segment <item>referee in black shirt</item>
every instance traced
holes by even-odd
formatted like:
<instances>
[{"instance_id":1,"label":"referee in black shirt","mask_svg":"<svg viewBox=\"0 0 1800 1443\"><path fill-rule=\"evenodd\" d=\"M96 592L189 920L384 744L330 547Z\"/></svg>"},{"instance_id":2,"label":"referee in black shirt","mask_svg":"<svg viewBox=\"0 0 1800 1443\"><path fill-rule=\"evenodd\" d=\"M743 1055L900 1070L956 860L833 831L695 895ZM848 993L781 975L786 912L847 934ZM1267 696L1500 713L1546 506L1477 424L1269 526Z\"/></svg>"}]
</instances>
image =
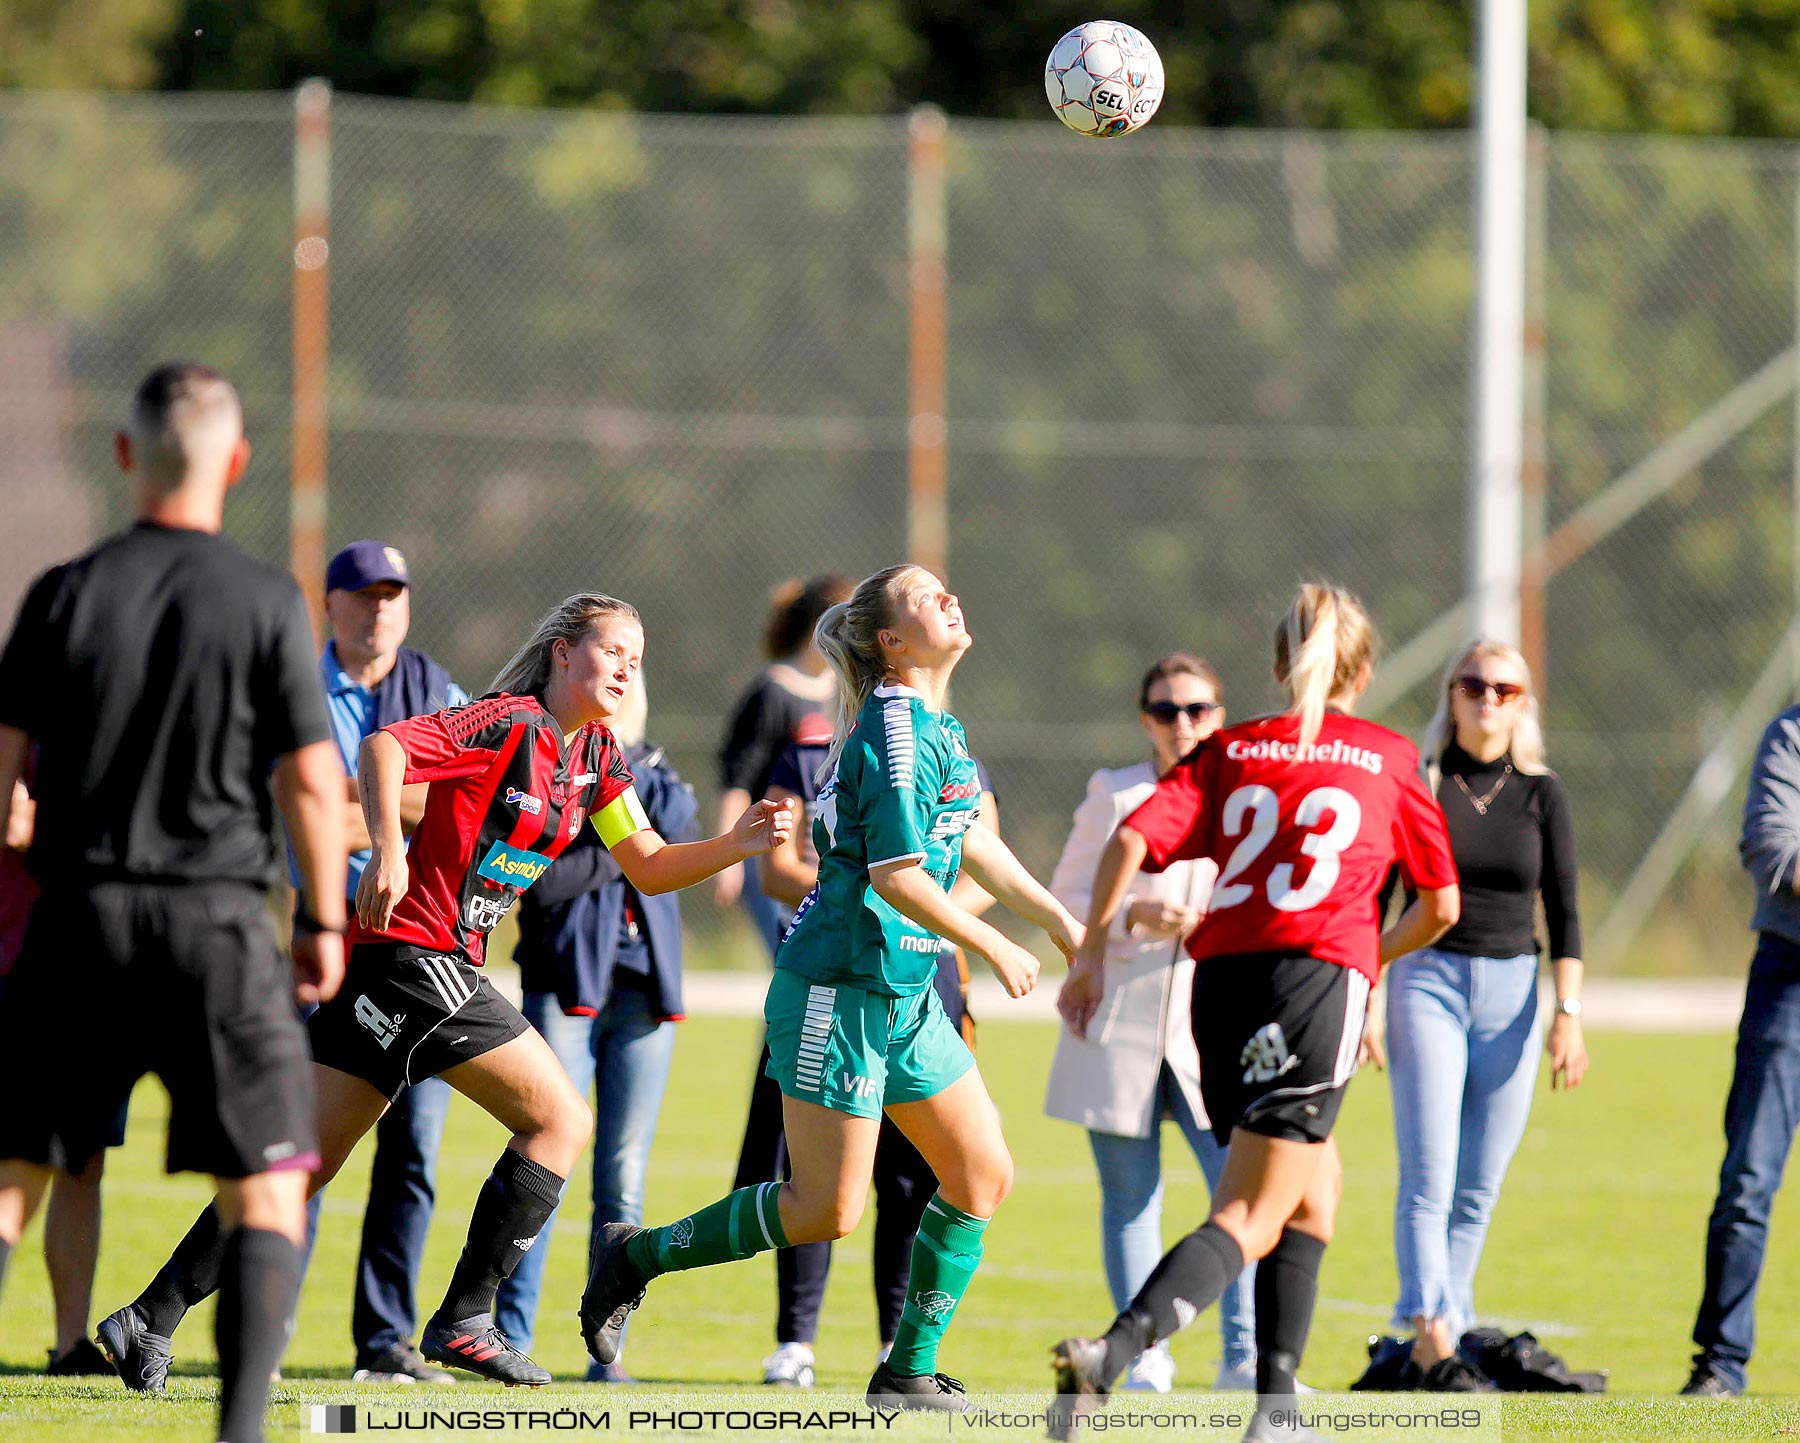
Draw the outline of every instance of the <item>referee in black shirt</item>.
<instances>
[{"instance_id":1,"label":"referee in black shirt","mask_svg":"<svg viewBox=\"0 0 1800 1443\"><path fill-rule=\"evenodd\" d=\"M37 833L27 861L43 888L0 1017L0 1072L33 1104L0 1110L0 1274L55 1166L77 1172L104 1144L108 1122L142 1073L157 1071L171 1095L167 1169L211 1173L229 1238L216 1323L222 1382L220 1439L260 1441L263 1408L296 1298L306 1181L318 1161L308 1051L292 1002L328 998L342 980L345 879L342 766L331 734L304 604L292 578L254 561L220 537L225 497L249 459L237 391L212 369L180 362L159 367L141 383L115 449L133 484L136 525L33 583L0 661L0 796L9 796L29 741L39 743ZM292 975L280 955L264 901L274 867L271 790L280 803L298 856L305 906L296 929ZM158 1372L156 1340L146 1333L106 1335L101 1341L120 1368Z\"/></svg>"}]
</instances>

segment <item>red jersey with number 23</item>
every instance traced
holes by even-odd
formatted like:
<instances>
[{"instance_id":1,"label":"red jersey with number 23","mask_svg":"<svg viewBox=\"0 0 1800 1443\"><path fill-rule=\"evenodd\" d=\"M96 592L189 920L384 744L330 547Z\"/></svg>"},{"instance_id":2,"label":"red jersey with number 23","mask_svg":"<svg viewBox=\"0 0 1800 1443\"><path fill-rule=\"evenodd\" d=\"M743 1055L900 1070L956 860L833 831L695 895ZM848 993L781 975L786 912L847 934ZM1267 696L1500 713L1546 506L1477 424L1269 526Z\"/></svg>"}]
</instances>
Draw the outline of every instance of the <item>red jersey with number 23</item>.
<instances>
[{"instance_id":1,"label":"red jersey with number 23","mask_svg":"<svg viewBox=\"0 0 1800 1443\"><path fill-rule=\"evenodd\" d=\"M598 721L582 725L565 748L559 726L534 697L492 694L460 707L403 720L384 728L406 751L405 783L431 782L424 815L408 846L409 886L383 933L352 925L349 943L399 944L399 955L459 954L479 968L485 961L485 939L525 889L539 878L590 817L608 848L648 825L623 753L612 733Z\"/></svg>"},{"instance_id":2,"label":"red jersey with number 23","mask_svg":"<svg viewBox=\"0 0 1800 1443\"><path fill-rule=\"evenodd\" d=\"M1286 714L1258 718L1215 732L1165 775L1149 798L1124 821L1149 844L1143 871L1160 871L1171 862L1208 857L1220 867L1206 917L1187 942L1194 959L1245 953L1303 954L1358 970L1373 982L1378 971L1378 895L1391 865L1397 863L1408 889L1447 887L1458 882L1441 807L1418 774L1419 753L1407 739L1377 724L1328 710L1316 741L1304 753L1298 748L1299 718Z\"/></svg>"}]
</instances>

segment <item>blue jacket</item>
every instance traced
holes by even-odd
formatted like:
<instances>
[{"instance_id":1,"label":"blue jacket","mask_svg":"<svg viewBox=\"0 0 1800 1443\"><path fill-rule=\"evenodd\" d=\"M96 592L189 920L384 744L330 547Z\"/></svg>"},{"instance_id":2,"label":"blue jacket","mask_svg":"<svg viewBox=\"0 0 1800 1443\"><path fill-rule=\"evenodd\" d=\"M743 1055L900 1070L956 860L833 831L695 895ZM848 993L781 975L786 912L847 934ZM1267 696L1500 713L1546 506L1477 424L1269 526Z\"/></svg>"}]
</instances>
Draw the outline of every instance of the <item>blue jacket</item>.
<instances>
[{"instance_id":1,"label":"blue jacket","mask_svg":"<svg viewBox=\"0 0 1800 1443\"><path fill-rule=\"evenodd\" d=\"M520 900L519 940L514 952L526 992L553 992L566 1015L598 1015L607 1004L622 925L627 884L619 867L591 827L586 827ZM636 906L651 957L649 1002L656 1017L676 1020L685 1015L681 989L682 939L678 893L638 896ZM689 841L698 837L698 806L692 791L665 762L662 748L647 744L626 749L637 793L653 826L667 842Z\"/></svg>"},{"instance_id":2,"label":"blue jacket","mask_svg":"<svg viewBox=\"0 0 1800 1443\"><path fill-rule=\"evenodd\" d=\"M1800 944L1800 895L1795 894L1800 868L1800 707L1790 707L1774 718L1764 732L1752 768L1745 801L1739 847L1741 861L1758 886L1753 925L1756 931L1774 934Z\"/></svg>"}]
</instances>

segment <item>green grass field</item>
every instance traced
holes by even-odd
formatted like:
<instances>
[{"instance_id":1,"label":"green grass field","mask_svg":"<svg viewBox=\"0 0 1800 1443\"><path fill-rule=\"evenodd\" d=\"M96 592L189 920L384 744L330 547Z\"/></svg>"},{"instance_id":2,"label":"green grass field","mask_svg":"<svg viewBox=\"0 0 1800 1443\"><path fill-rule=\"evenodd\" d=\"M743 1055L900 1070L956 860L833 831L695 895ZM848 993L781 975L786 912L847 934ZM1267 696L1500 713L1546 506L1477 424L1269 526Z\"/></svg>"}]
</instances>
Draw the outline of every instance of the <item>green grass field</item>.
<instances>
[{"instance_id":1,"label":"green grass field","mask_svg":"<svg viewBox=\"0 0 1800 1443\"><path fill-rule=\"evenodd\" d=\"M1491 1234L1477 1295L1484 1317L1534 1330L1575 1367L1611 1369L1613 1393L1600 1400L1506 1400L1476 1436L1572 1439L1764 1439L1800 1434L1800 1186L1790 1187L1778 1206L1762 1298L1754 1399L1725 1403L1677 1400L1700 1277L1703 1230L1721 1147L1720 1118L1731 1053L1727 1036L1595 1035L1589 1084L1569 1097L1542 1090ZM990 1233L985 1264L948 1338L941 1365L979 1393L1042 1398L1047 1345L1066 1332L1101 1327L1111 1314L1097 1258L1097 1192L1084 1137L1039 1111L1053 1035L1044 1025L989 1023L979 1048L1018 1162L1018 1186ZM571 1385L533 1398L474 1383L422 1395L350 1384L349 1285L368 1158L361 1152L334 1185L270 1423L271 1437L304 1427L302 1404L359 1401L372 1408L491 1404L520 1408L608 1406L618 1427L634 1391L579 1386L585 1356L573 1320L581 1284L588 1188L579 1174L558 1227L534 1355ZM15 1257L0 1310L0 1440L209 1439L215 1396L210 1305L183 1326L168 1398L129 1397L115 1380L51 1381L38 1374L52 1331L37 1224ZM1327 1258L1304 1378L1340 1390L1360 1372L1367 1335L1384 1327L1395 1286L1391 1250L1394 1154L1384 1081L1367 1073L1354 1084L1338 1133L1349 1174L1338 1239ZM627 1366L657 1390L713 1390L755 1383L773 1340L773 1263L767 1255L739 1265L661 1279L632 1327ZM698 1019L683 1024L648 1187L650 1220L663 1221L719 1196L728 1186L758 1034L750 1020ZM106 1231L95 1301L97 1317L133 1297L205 1199L202 1180L160 1175L164 1096L152 1081L135 1096L129 1143L108 1162ZM440 1201L422 1288L427 1311L448 1279L476 1191L503 1139L497 1125L458 1099L440 1167ZM865 1224L840 1247L818 1346L820 1389L859 1393L876 1349ZM1165 1231L1171 1238L1204 1216L1206 1192L1191 1158L1171 1139ZM1205 1387L1217 1361L1217 1334L1210 1314L1175 1341L1182 1386ZM939 1436L944 1424L906 1420L897 1436ZM736 1395L739 1406L768 1403L770 1395L753 1386ZM1340 1437L1433 1436L1412 1431L1344 1431ZM956 1429L977 1436L1036 1436L1013 1429Z\"/></svg>"}]
</instances>

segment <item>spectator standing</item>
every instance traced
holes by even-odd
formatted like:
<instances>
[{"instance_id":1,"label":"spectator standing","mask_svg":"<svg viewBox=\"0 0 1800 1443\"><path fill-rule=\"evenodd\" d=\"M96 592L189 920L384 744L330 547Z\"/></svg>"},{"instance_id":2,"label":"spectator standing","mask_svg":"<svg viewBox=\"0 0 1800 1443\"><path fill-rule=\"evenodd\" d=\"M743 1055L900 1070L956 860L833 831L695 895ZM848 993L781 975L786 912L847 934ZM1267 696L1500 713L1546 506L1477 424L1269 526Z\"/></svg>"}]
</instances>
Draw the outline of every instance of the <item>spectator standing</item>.
<instances>
[{"instance_id":1,"label":"spectator standing","mask_svg":"<svg viewBox=\"0 0 1800 1443\"><path fill-rule=\"evenodd\" d=\"M465 704L470 697L431 656L404 645L410 624L411 579L406 560L397 548L372 539L346 545L328 564L325 581L325 613L331 635L318 661L333 732L347 775L348 896L351 903L370 855L367 827L356 794L357 755L364 739L393 722ZM360 1244L351 1324L356 1382L451 1383L452 1374L427 1362L417 1351L415 1293L435 1197L435 1168L451 1094L449 1084L434 1076L401 1093L378 1124ZM408 787L402 801L402 820L409 833L423 815L427 786ZM309 1206L309 1252L318 1217L318 1195Z\"/></svg>"},{"instance_id":2,"label":"spectator standing","mask_svg":"<svg viewBox=\"0 0 1800 1443\"><path fill-rule=\"evenodd\" d=\"M847 599L853 586L848 578L836 574L784 582L772 592L763 641L766 664L735 705L720 751L720 817L736 817L753 799L764 797L777 759L815 719L822 718L835 695L836 682L812 635L826 608ZM785 1161L783 1111L780 1088L769 1073L766 1043L754 1075L733 1186L734 1190L782 1178ZM788 917L751 872L761 861L724 870L714 882L715 897L725 907L740 900L773 959Z\"/></svg>"},{"instance_id":3,"label":"spectator standing","mask_svg":"<svg viewBox=\"0 0 1800 1443\"><path fill-rule=\"evenodd\" d=\"M590 1241L607 1222L641 1222L648 1161L673 1056L676 1022L683 1017L681 914L678 894L645 895L635 890L598 837L585 830L522 899L515 957L521 968L524 1016L543 1034L579 1093L595 1092ZM645 812L656 832L673 842L698 838L698 807L692 791L667 762L662 748L645 741L647 697L641 672L610 726L624 750ZM551 1247L552 1218L498 1292L495 1321L522 1351L531 1346L542 1278ZM591 1363L588 1381L632 1382L617 1357L610 1364Z\"/></svg>"},{"instance_id":4,"label":"spectator standing","mask_svg":"<svg viewBox=\"0 0 1800 1443\"><path fill-rule=\"evenodd\" d=\"M1213 1192L1219 1187L1226 1150L1212 1134L1200 1089L1200 1062L1190 1020L1195 964L1180 945L1202 917L1218 867L1209 859L1174 862L1162 873L1141 875L1106 940L1100 1020L1083 1038L1064 1024L1050 1072L1046 1112L1087 1128L1100 1187L1102 1257L1115 1308L1123 1312L1163 1255L1161 1122L1175 1122ZM1153 754L1146 762L1093 773L1052 878L1051 889L1077 917L1088 913L1096 864L1115 830L1154 790L1157 780L1225 721L1218 674L1205 660L1176 652L1154 662L1139 685L1138 713ZM1215 1389L1250 1389L1256 1382L1252 1263L1219 1300L1222 1353ZM1169 1392L1176 1368L1164 1339L1132 1362L1124 1387L1131 1390Z\"/></svg>"},{"instance_id":5,"label":"spectator standing","mask_svg":"<svg viewBox=\"0 0 1800 1443\"><path fill-rule=\"evenodd\" d=\"M0 1270L55 1165L77 1171L103 1146L107 1125L141 1073L156 1070L171 1094L167 1167L217 1179L216 1326L222 1380L219 1436L243 1443L260 1441L268 1385L288 1333L299 1280L306 1180L320 1161L305 1038L293 1004L330 998L343 975L343 779L330 735L303 599L292 578L252 560L220 537L226 491L242 477L250 455L236 389L208 367L180 362L156 368L137 389L115 452L134 483L135 526L42 576L30 589L0 663L0 795L11 796L29 740L39 742L36 831L28 861L43 889L0 1018L0 1060L36 1103L0 1114ZM303 901L293 942L299 987L280 957L265 905L275 866L271 791L280 801L299 860ZM45 1026L57 1017L80 1019L80 1027Z\"/></svg>"},{"instance_id":6,"label":"spectator standing","mask_svg":"<svg viewBox=\"0 0 1800 1443\"><path fill-rule=\"evenodd\" d=\"M1692 1336L1698 1348L1684 1396L1736 1396L1747 1387L1747 1366L1753 1352L1756 1295L1766 1253L1770 1213L1800 1121L1800 705L1776 715L1761 738L1749 781L1739 842L1740 859L1758 886L1752 926L1758 935L1737 1040L1733 1075L1725 1110L1726 1151L1707 1232L1703 1292Z\"/></svg>"},{"instance_id":7,"label":"spectator standing","mask_svg":"<svg viewBox=\"0 0 1800 1443\"><path fill-rule=\"evenodd\" d=\"M52 1299L55 1335L45 1371L50 1376L106 1375L114 1369L88 1336L89 1313L101 1231L101 1183L105 1152L98 1152L78 1174L57 1170L51 1183L45 1221L44 1252ZM36 775L36 744L27 749L21 780L15 783L7 824L5 846L0 851L0 1009L3 1005L8 975L18 957L39 889L23 859L33 837L35 806L31 790ZM107 1148L119 1146L125 1141L126 1105L122 1103L108 1130Z\"/></svg>"},{"instance_id":8,"label":"spectator standing","mask_svg":"<svg viewBox=\"0 0 1800 1443\"><path fill-rule=\"evenodd\" d=\"M1399 1165L1394 1231L1400 1288L1392 1326L1415 1331L1411 1365L1426 1390L1468 1391L1481 1387L1481 1375L1455 1353L1458 1340L1475 1322L1473 1283L1499 1190L1526 1127L1535 1081L1539 1026L1535 913L1542 896L1557 1001L1548 1041L1553 1085L1579 1086L1588 1064L1581 1024L1582 961L1575 853L1569 803L1561 781L1546 765L1537 705L1524 657L1510 645L1480 639L1453 659L1420 747L1426 779L1442 804L1461 888L1461 920L1434 944L1396 959L1386 974L1386 1034ZM1379 1057L1380 1002L1371 1005L1369 1037Z\"/></svg>"}]
</instances>

